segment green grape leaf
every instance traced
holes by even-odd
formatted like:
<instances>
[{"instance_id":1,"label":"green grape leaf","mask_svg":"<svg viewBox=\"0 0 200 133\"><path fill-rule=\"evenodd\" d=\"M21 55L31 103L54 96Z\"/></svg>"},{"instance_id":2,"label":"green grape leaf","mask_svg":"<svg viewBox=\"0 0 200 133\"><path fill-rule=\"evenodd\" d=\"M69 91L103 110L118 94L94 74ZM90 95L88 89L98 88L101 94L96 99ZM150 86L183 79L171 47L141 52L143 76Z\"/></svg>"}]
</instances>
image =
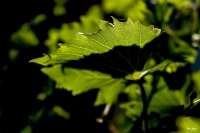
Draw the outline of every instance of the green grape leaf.
<instances>
[{"instance_id":1,"label":"green grape leaf","mask_svg":"<svg viewBox=\"0 0 200 133\"><path fill-rule=\"evenodd\" d=\"M190 77L191 79L190 75L186 75L186 82L184 83L183 84L182 88L178 88L175 90L170 90L170 89L163 77L160 78L157 84L157 91L153 96L150 102L148 110L150 112L155 112L159 113L167 110L173 107L178 107L176 106L185 105L183 106L188 107L190 103L190 93L188 93L189 85L190 87L191 82Z\"/></svg>"},{"instance_id":2,"label":"green grape leaf","mask_svg":"<svg viewBox=\"0 0 200 133\"><path fill-rule=\"evenodd\" d=\"M151 41L156 37L160 35L161 30L153 27L152 25L148 27L141 24L140 23L139 21L135 23L130 19L129 19L125 22L121 22L114 18L113 17L114 23L114 25L106 21L100 21L99 25L101 29L97 32L92 34L83 34L85 33L76 34L76 38L69 40L66 44L58 45L61 47L58 50L48 55L42 56L44 57L34 59L29 62L32 62L37 63L45 66L57 63L63 63L67 62L71 60L78 60L92 54L100 54L105 53L111 50L116 46L131 46L135 45L141 48L143 48L147 43Z\"/></svg>"},{"instance_id":3,"label":"green grape leaf","mask_svg":"<svg viewBox=\"0 0 200 133\"><path fill-rule=\"evenodd\" d=\"M124 88L125 88L125 83L124 85L123 80L119 80L117 81L119 82L115 82L118 80L112 80L114 81L108 85L104 86L100 89L98 93L97 98L94 104L96 106L106 103L110 105L116 101L119 93L121 93Z\"/></svg>"},{"instance_id":4,"label":"green grape leaf","mask_svg":"<svg viewBox=\"0 0 200 133\"><path fill-rule=\"evenodd\" d=\"M56 88L62 88L72 92L73 95L77 95L81 93L86 92L92 89L100 89L97 99L95 103L96 106L102 104L106 103L111 104L116 100L118 95L125 86L125 80L120 78L112 78L109 74L105 74L97 71L85 70L84 69L80 70L81 69L67 68L65 67L63 71L62 70L61 65L55 65L52 67L46 67L41 69L41 71L47 75L56 82Z\"/></svg>"}]
</instances>

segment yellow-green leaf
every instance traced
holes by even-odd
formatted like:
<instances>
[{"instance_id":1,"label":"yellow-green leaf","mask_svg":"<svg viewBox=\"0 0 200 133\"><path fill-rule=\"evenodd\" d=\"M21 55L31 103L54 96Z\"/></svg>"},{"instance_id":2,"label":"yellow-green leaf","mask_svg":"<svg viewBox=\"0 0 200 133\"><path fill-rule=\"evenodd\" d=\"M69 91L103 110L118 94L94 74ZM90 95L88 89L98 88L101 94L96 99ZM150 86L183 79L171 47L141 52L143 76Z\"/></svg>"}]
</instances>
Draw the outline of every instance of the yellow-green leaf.
<instances>
[{"instance_id":1,"label":"yellow-green leaf","mask_svg":"<svg viewBox=\"0 0 200 133\"><path fill-rule=\"evenodd\" d=\"M105 53L111 50L116 46L131 46L135 45L141 48L142 48L149 42L159 35L161 30L153 27L152 25L147 27L148 26L141 25L139 21L135 23L130 19L129 19L125 22L121 22L114 18L113 17L114 23L114 25L106 21L100 21L99 25L101 29L97 32L92 34L83 34L85 33L76 34L76 38L75 38L65 43L67 44L59 45L61 47L56 51L47 56L42 57L31 60L30 62L32 62L44 65L48 65L58 63L64 63L71 60L77 60L84 57L84 56L88 56L92 54L100 54Z\"/></svg>"},{"instance_id":2,"label":"yellow-green leaf","mask_svg":"<svg viewBox=\"0 0 200 133\"><path fill-rule=\"evenodd\" d=\"M42 72L49 76L52 79L56 82L56 88L67 89L65 90L72 91L72 95L77 95L81 93L86 92L92 89L100 89L95 105L105 104L103 103L111 104L116 100L118 95L122 90L125 86L125 80L120 78L112 78L109 74L105 74L97 71L86 70L82 69L83 70L71 68L64 68L63 72L60 65L53 65L55 66L51 67L42 68Z\"/></svg>"}]
</instances>

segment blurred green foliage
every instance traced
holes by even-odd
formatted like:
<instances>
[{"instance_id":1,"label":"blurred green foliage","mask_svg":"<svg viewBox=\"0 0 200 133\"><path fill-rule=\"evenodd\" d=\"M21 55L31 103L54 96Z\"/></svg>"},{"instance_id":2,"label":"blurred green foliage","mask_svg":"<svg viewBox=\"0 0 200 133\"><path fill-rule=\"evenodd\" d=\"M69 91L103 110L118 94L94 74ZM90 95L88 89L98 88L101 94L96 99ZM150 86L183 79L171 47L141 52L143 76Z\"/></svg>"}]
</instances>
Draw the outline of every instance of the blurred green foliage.
<instances>
[{"instance_id":1,"label":"blurred green foliage","mask_svg":"<svg viewBox=\"0 0 200 133\"><path fill-rule=\"evenodd\" d=\"M39 41L36 36L34 32L31 29L29 25L30 24L23 24L21 28L19 28L21 29L15 32L11 35L11 42L12 42L19 45L24 46L35 46L39 45Z\"/></svg>"}]
</instances>

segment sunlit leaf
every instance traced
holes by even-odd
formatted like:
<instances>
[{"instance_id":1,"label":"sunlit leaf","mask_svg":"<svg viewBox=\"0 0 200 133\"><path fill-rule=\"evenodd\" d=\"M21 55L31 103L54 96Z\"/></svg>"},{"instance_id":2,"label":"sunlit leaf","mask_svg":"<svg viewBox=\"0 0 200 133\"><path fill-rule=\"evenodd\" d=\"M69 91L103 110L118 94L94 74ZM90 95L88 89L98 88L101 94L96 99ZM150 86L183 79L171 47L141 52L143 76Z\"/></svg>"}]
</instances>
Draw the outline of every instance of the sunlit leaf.
<instances>
[{"instance_id":1,"label":"sunlit leaf","mask_svg":"<svg viewBox=\"0 0 200 133\"><path fill-rule=\"evenodd\" d=\"M67 90L72 92L73 95L77 95L81 93L86 92L92 89L100 89L96 100L95 105L99 105L105 103L111 104L116 100L118 95L124 87L126 82L122 79L118 78L112 78L109 74L105 74L97 71L86 70L82 69L82 70L71 68L64 68L63 72L60 65L55 65L55 66L48 68L42 68L42 72L46 74L52 79L56 82L56 87L59 88L63 88Z\"/></svg>"},{"instance_id":2,"label":"sunlit leaf","mask_svg":"<svg viewBox=\"0 0 200 133\"><path fill-rule=\"evenodd\" d=\"M128 19L127 22L119 22L117 19L113 18L114 22L114 26L106 21L100 21L99 25L101 30L93 34L77 34L75 38L69 41L62 45L58 45L61 47L56 51L54 52L49 55L46 55L43 57L31 60L30 62L32 62L44 65L48 65L58 63L63 63L72 60L77 60L86 56L93 54L100 54L105 53L111 50L116 46L130 46L135 45L141 47L139 48L143 48L147 43L151 41L160 34L160 29L155 28L152 26L147 27L141 24L140 23L139 21L134 24L131 19Z\"/></svg>"}]
</instances>

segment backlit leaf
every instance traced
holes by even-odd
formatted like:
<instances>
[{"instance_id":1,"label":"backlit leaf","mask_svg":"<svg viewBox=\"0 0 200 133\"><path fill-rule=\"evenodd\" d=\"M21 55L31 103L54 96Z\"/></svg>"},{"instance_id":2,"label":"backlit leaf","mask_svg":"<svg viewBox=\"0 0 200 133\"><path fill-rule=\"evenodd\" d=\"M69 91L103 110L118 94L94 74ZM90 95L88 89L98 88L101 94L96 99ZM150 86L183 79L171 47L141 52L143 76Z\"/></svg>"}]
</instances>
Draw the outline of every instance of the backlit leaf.
<instances>
[{"instance_id":1,"label":"backlit leaf","mask_svg":"<svg viewBox=\"0 0 200 133\"><path fill-rule=\"evenodd\" d=\"M82 69L82 70L71 68L64 68L63 72L60 65L54 65L53 67L47 68L49 67L43 68L42 67L42 72L46 74L52 79L56 82L56 88L62 88L72 92L73 95L77 95L81 93L86 92L92 89L100 89L96 100L95 105L98 105L106 103L111 104L116 100L118 95L124 87L125 83L124 79L116 78L112 78L109 74L105 74L97 71L86 70Z\"/></svg>"},{"instance_id":2,"label":"backlit leaf","mask_svg":"<svg viewBox=\"0 0 200 133\"><path fill-rule=\"evenodd\" d=\"M114 25L106 21L100 21L99 25L101 29L97 32L92 34L87 34L81 33L76 35L76 38L69 40L66 44L60 45L59 46L58 50L54 52L49 55L46 55L43 57L31 60L30 62L32 62L44 65L48 65L58 63L64 63L71 60L77 60L84 57L84 56L88 56L92 54L100 54L105 53L111 50L116 46L131 46L135 45L140 47L141 48L142 48L149 42L159 35L161 30L153 27L152 25L148 27L141 24L140 23L139 21L135 23L130 19L127 20L127 22L119 22L117 19L113 18L114 22Z\"/></svg>"}]
</instances>

